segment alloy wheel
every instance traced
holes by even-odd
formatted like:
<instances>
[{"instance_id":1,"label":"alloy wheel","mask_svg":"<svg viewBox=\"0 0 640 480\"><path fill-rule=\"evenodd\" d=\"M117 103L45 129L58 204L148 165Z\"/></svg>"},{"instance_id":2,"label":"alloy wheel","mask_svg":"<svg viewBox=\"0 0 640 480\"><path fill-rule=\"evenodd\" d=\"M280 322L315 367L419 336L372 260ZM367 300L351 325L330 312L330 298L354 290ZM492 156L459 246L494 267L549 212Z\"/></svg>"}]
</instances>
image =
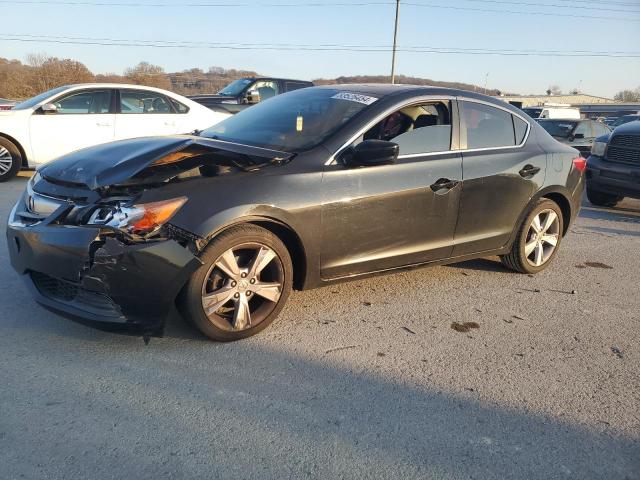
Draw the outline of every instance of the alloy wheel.
<instances>
[{"instance_id":1,"label":"alloy wheel","mask_svg":"<svg viewBox=\"0 0 640 480\"><path fill-rule=\"evenodd\" d=\"M209 320L216 326L224 330L236 332L255 327L267 317L276 307L283 291L284 273L282 262L274 250L267 246L259 243L245 243L233 247L225 251L210 267L202 287L202 307Z\"/></svg>"},{"instance_id":2,"label":"alloy wheel","mask_svg":"<svg viewBox=\"0 0 640 480\"><path fill-rule=\"evenodd\" d=\"M13 163L13 158L10 152L4 147L0 145L0 175L4 175L11 170Z\"/></svg>"},{"instance_id":3,"label":"alloy wheel","mask_svg":"<svg viewBox=\"0 0 640 480\"><path fill-rule=\"evenodd\" d=\"M535 215L529 227L524 248L524 253L527 261L531 266L540 267L550 259L554 252L558 243L560 232L560 226L558 216L556 212L550 209L545 209Z\"/></svg>"}]
</instances>

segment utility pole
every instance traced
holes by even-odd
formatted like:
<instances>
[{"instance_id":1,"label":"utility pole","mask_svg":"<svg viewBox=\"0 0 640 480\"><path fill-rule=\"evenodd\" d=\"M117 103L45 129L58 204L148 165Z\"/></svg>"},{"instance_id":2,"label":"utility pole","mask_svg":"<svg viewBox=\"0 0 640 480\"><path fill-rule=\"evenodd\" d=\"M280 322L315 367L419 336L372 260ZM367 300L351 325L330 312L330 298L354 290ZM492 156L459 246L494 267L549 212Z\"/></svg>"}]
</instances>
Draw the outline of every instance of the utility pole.
<instances>
[{"instance_id":1,"label":"utility pole","mask_svg":"<svg viewBox=\"0 0 640 480\"><path fill-rule=\"evenodd\" d=\"M484 93L486 96L487 92L487 87L489 72L487 72L485 78Z\"/></svg>"},{"instance_id":2,"label":"utility pole","mask_svg":"<svg viewBox=\"0 0 640 480\"><path fill-rule=\"evenodd\" d=\"M396 51L397 35L399 15L400 0L396 0L395 24L394 26L393 49L392 53L391 76L391 84L395 84L395 65Z\"/></svg>"}]
</instances>

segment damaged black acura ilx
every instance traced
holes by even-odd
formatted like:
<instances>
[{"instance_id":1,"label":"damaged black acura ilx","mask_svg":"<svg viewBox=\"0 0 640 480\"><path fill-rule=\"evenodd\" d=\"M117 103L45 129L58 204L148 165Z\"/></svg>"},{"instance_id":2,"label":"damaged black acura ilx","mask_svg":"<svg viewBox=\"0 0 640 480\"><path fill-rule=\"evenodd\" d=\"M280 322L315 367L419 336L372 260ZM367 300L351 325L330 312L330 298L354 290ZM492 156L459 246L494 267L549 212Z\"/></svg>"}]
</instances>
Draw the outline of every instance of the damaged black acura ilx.
<instances>
[{"instance_id":1,"label":"damaged black acura ilx","mask_svg":"<svg viewBox=\"0 0 640 480\"><path fill-rule=\"evenodd\" d=\"M585 163L576 150L559 143L521 111L501 101L470 92L439 88L390 85L352 85L308 88L281 95L250 108L197 135L131 139L77 151L40 168L11 212L7 233L12 265L25 279L38 303L72 317L135 326L146 335L161 334L165 316L174 305L207 336L217 340L234 340L256 334L275 319L292 290L319 287L335 281L417 265L447 263L498 254L509 269L532 274L544 269L556 254L562 238L580 208Z\"/></svg>"}]
</instances>

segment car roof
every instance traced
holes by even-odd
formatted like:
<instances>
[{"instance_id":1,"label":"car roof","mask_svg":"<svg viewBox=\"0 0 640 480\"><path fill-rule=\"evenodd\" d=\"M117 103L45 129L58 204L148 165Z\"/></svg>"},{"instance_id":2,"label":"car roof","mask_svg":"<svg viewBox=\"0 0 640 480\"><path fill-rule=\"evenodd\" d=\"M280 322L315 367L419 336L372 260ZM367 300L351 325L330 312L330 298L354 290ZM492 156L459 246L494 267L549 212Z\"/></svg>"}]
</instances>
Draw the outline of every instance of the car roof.
<instances>
[{"instance_id":1,"label":"car roof","mask_svg":"<svg viewBox=\"0 0 640 480\"><path fill-rule=\"evenodd\" d=\"M117 88L136 89L152 91L159 92L167 92L174 93L167 90L159 88L142 85L133 84L115 83L84 83L82 84L75 84L65 85L64 87L68 89L91 88Z\"/></svg>"}]
</instances>

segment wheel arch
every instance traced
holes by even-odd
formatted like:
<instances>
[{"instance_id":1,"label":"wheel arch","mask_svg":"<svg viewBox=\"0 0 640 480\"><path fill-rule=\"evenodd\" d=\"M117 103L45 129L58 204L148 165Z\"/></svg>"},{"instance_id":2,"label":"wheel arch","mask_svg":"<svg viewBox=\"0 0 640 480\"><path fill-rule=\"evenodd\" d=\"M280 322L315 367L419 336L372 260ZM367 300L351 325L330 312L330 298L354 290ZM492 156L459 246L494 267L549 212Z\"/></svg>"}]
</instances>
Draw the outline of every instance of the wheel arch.
<instances>
[{"instance_id":1,"label":"wheel arch","mask_svg":"<svg viewBox=\"0 0 640 480\"><path fill-rule=\"evenodd\" d=\"M548 187L537 192L530 199L526 206L522 211L515 224L509 241L504 248L510 248L516 238L522 223L536 202L542 198L545 198L554 201L559 207L563 216L563 229L562 236L565 236L569 228L573 213L573 208L570 201L568 192L564 191L562 187Z\"/></svg>"},{"instance_id":2,"label":"wheel arch","mask_svg":"<svg viewBox=\"0 0 640 480\"><path fill-rule=\"evenodd\" d=\"M246 224L256 225L269 231L275 235L283 242L291 257L294 274L293 285L294 289L298 290L302 290L307 282L308 262L307 254L300 236L290 225L276 218L264 216L251 216L237 219L231 223L226 224L207 236L203 248L222 233L233 227Z\"/></svg>"},{"instance_id":3,"label":"wheel arch","mask_svg":"<svg viewBox=\"0 0 640 480\"><path fill-rule=\"evenodd\" d=\"M0 132L0 137L4 138L9 141L13 143L18 149L20 151L22 163L21 168L29 168L28 160L25 149L18 140L11 136L5 133Z\"/></svg>"},{"instance_id":4,"label":"wheel arch","mask_svg":"<svg viewBox=\"0 0 640 480\"><path fill-rule=\"evenodd\" d=\"M554 191L550 191L538 197L539 198L546 198L552 201L558 205L562 213L563 217L563 229L562 236L564 237L568 231L570 224L572 216L572 210L571 203L567 197L561 193Z\"/></svg>"}]
</instances>

